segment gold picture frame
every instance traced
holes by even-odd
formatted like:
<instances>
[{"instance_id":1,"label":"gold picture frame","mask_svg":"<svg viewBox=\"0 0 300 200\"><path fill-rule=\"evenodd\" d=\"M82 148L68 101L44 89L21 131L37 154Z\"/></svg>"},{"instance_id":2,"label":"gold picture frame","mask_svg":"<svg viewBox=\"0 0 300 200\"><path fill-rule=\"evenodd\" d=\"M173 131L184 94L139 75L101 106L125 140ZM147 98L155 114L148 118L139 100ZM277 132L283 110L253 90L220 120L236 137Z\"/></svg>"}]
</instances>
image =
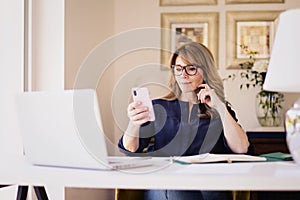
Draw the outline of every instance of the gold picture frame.
<instances>
[{"instance_id":1,"label":"gold picture frame","mask_svg":"<svg viewBox=\"0 0 300 200\"><path fill-rule=\"evenodd\" d=\"M286 1L284 0L226 0L225 3L228 4L245 4L260 3L283 3Z\"/></svg>"},{"instance_id":2,"label":"gold picture frame","mask_svg":"<svg viewBox=\"0 0 300 200\"><path fill-rule=\"evenodd\" d=\"M215 5L217 4L217 0L160 0L160 6L180 6L197 5Z\"/></svg>"},{"instance_id":3,"label":"gold picture frame","mask_svg":"<svg viewBox=\"0 0 300 200\"><path fill-rule=\"evenodd\" d=\"M275 34L277 20L279 15L283 11L230 11L226 13L227 27L227 40L226 65L228 69L239 69L239 64L245 62L249 59L245 54L240 52L242 51L240 45L252 46L248 50L254 51L258 51L257 59L269 59L270 54Z\"/></svg>"},{"instance_id":4,"label":"gold picture frame","mask_svg":"<svg viewBox=\"0 0 300 200\"><path fill-rule=\"evenodd\" d=\"M219 12L202 12L200 13L162 13L161 16L161 64L167 66L171 53L180 45L185 42L194 41L202 43L209 48L215 59L217 67L218 65L218 44Z\"/></svg>"}]
</instances>

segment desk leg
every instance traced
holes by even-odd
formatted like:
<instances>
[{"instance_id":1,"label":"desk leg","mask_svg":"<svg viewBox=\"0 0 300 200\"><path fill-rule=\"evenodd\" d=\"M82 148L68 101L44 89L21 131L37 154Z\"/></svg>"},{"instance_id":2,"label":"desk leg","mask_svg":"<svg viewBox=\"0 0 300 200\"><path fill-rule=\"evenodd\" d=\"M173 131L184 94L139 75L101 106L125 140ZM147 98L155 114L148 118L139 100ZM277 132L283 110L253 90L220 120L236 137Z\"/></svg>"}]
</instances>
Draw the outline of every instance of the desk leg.
<instances>
[{"instance_id":1,"label":"desk leg","mask_svg":"<svg viewBox=\"0 0 300 200\"><path fill-rule=\"evenodd\" d=\"M35 193L38 199L39 200L48 200L48 198L45 188L41 186L34 186Z\"/></svg>"},{"instance_id":2,"label":"desk leg","mask_svg":"<svg viewBox=\"0 0 300 200\"><path fill-rule=\"evenodd\" d=\"M47 195L44 187L36 186L34 186L35 193L37 197L38 200L48 200L48 196ZM18 200L25 200L27 199L28 191L28 186L18 186L17 199Z\"/></svg>"},{"instance_id":3,"label":"desk leg","mask_svg":"<svg viewBox=\"0 0 300 200\"><path fill-rule=\"evenodd\" d=\"M18 200L26 200L27 198L28 190L28 186L18 186L17 199Z\"/></svg>"}]
</instances>

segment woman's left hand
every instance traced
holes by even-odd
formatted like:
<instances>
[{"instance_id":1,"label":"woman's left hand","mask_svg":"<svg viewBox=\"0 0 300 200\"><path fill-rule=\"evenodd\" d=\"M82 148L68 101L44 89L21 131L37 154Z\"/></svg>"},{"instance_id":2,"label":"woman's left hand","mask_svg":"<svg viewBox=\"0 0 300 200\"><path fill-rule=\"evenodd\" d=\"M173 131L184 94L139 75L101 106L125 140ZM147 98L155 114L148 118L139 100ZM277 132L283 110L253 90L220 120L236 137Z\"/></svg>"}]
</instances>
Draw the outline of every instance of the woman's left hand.
<instances>
[{"instance_id":1,"label":"woman's left hand","mask_svg":"<svg viewBox=\"0 0 300 200\"><path fill-rule=\"evenodd\" d=\"M204 103L211 107L216 108L217 106L222 104L222 103L216 94L214 89L212 89L206 84L202 84L197 87L200 88L201 88L197 95L198 99L201 102L199 103Z\"/></svg>"},{"instance_id":2,"label":"woman's left hand","mask_svg":"<svg viewBox=\"0 0 300 200\"><path fill-rule=\"evenodd\" d=\"M219 98L214 89L212 89L206 84L202 84L197 87L201 88L197 95L198 99L201 103L205 103L212 108L216 109L220 116L223 125L223 129L224 133L227 143L231 150L235 153L245 153L248 151L249 143L247 136L245 132L241 127L234 119L228 111L225 104Z\"/></svg>"}]
</instances>

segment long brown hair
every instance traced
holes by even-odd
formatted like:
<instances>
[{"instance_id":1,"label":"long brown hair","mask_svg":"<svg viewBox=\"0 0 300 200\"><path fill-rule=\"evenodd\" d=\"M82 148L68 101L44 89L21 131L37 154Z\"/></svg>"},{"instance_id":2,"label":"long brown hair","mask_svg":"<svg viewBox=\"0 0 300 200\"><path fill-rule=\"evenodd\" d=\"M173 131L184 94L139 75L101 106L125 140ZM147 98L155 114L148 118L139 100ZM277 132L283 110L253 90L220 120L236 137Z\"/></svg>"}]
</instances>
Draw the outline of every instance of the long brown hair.
<instances>
[{"instance_id":1,"label":"long brown hair","mask_svg":"<svg viewBox=\"0 0 300 200\"><path fill-rule=\"evenodd\" d=\"M172 70L171 71L171 66L175 64L177 56L179 56L187 62L186 64L194 65L202 69L203 73L203 78L206 84L208 84L210 88L214 89L217 95L221 101L225 103L224 86L221 78L218 73L216 65L212 54L208 48L202 44L195 42L191 42L183 45L176 50L171 56L169 61L169 65L171 74L169 81L169 85L171 92L164 97L164 99L169 100L175 100L180 96L182 92L176 80ZM200 111L201 113L204 112L206 116L210 117L217 113L205 104L203 108L204 110Z\"/></svg>"}]
</instances>

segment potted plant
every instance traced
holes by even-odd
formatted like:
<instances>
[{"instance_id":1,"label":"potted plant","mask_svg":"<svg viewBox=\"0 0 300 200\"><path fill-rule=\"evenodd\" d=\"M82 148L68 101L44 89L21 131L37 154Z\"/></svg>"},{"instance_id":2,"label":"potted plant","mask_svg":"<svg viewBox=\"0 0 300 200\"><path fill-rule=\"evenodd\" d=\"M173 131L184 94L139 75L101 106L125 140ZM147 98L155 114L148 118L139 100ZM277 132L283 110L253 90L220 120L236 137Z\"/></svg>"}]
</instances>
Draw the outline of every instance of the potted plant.
<instances>
[{"instance_id":1,"label":"potted plant","mask_svg":"<svg viewBox=\"0 0 300 200\"><path fill-rule=\"evenodd\" d=\"M268 65L268 60L257 60L255 57L258 52L249 50L246 45L240 45L241 48L249 55L249 59L245 62L238 64L242 70L238 75L245 81L240 85L240 89L247 89L254 88L258 87L260 90L256 96L256 112L258 121L261 126L279 126L282 122L282 104L284 100L284 96L282 93L270 91L263 90L263 84L266 76ZM230 74L227 79L234 79L238 74Z\"/></svg>"}]
</instances>

